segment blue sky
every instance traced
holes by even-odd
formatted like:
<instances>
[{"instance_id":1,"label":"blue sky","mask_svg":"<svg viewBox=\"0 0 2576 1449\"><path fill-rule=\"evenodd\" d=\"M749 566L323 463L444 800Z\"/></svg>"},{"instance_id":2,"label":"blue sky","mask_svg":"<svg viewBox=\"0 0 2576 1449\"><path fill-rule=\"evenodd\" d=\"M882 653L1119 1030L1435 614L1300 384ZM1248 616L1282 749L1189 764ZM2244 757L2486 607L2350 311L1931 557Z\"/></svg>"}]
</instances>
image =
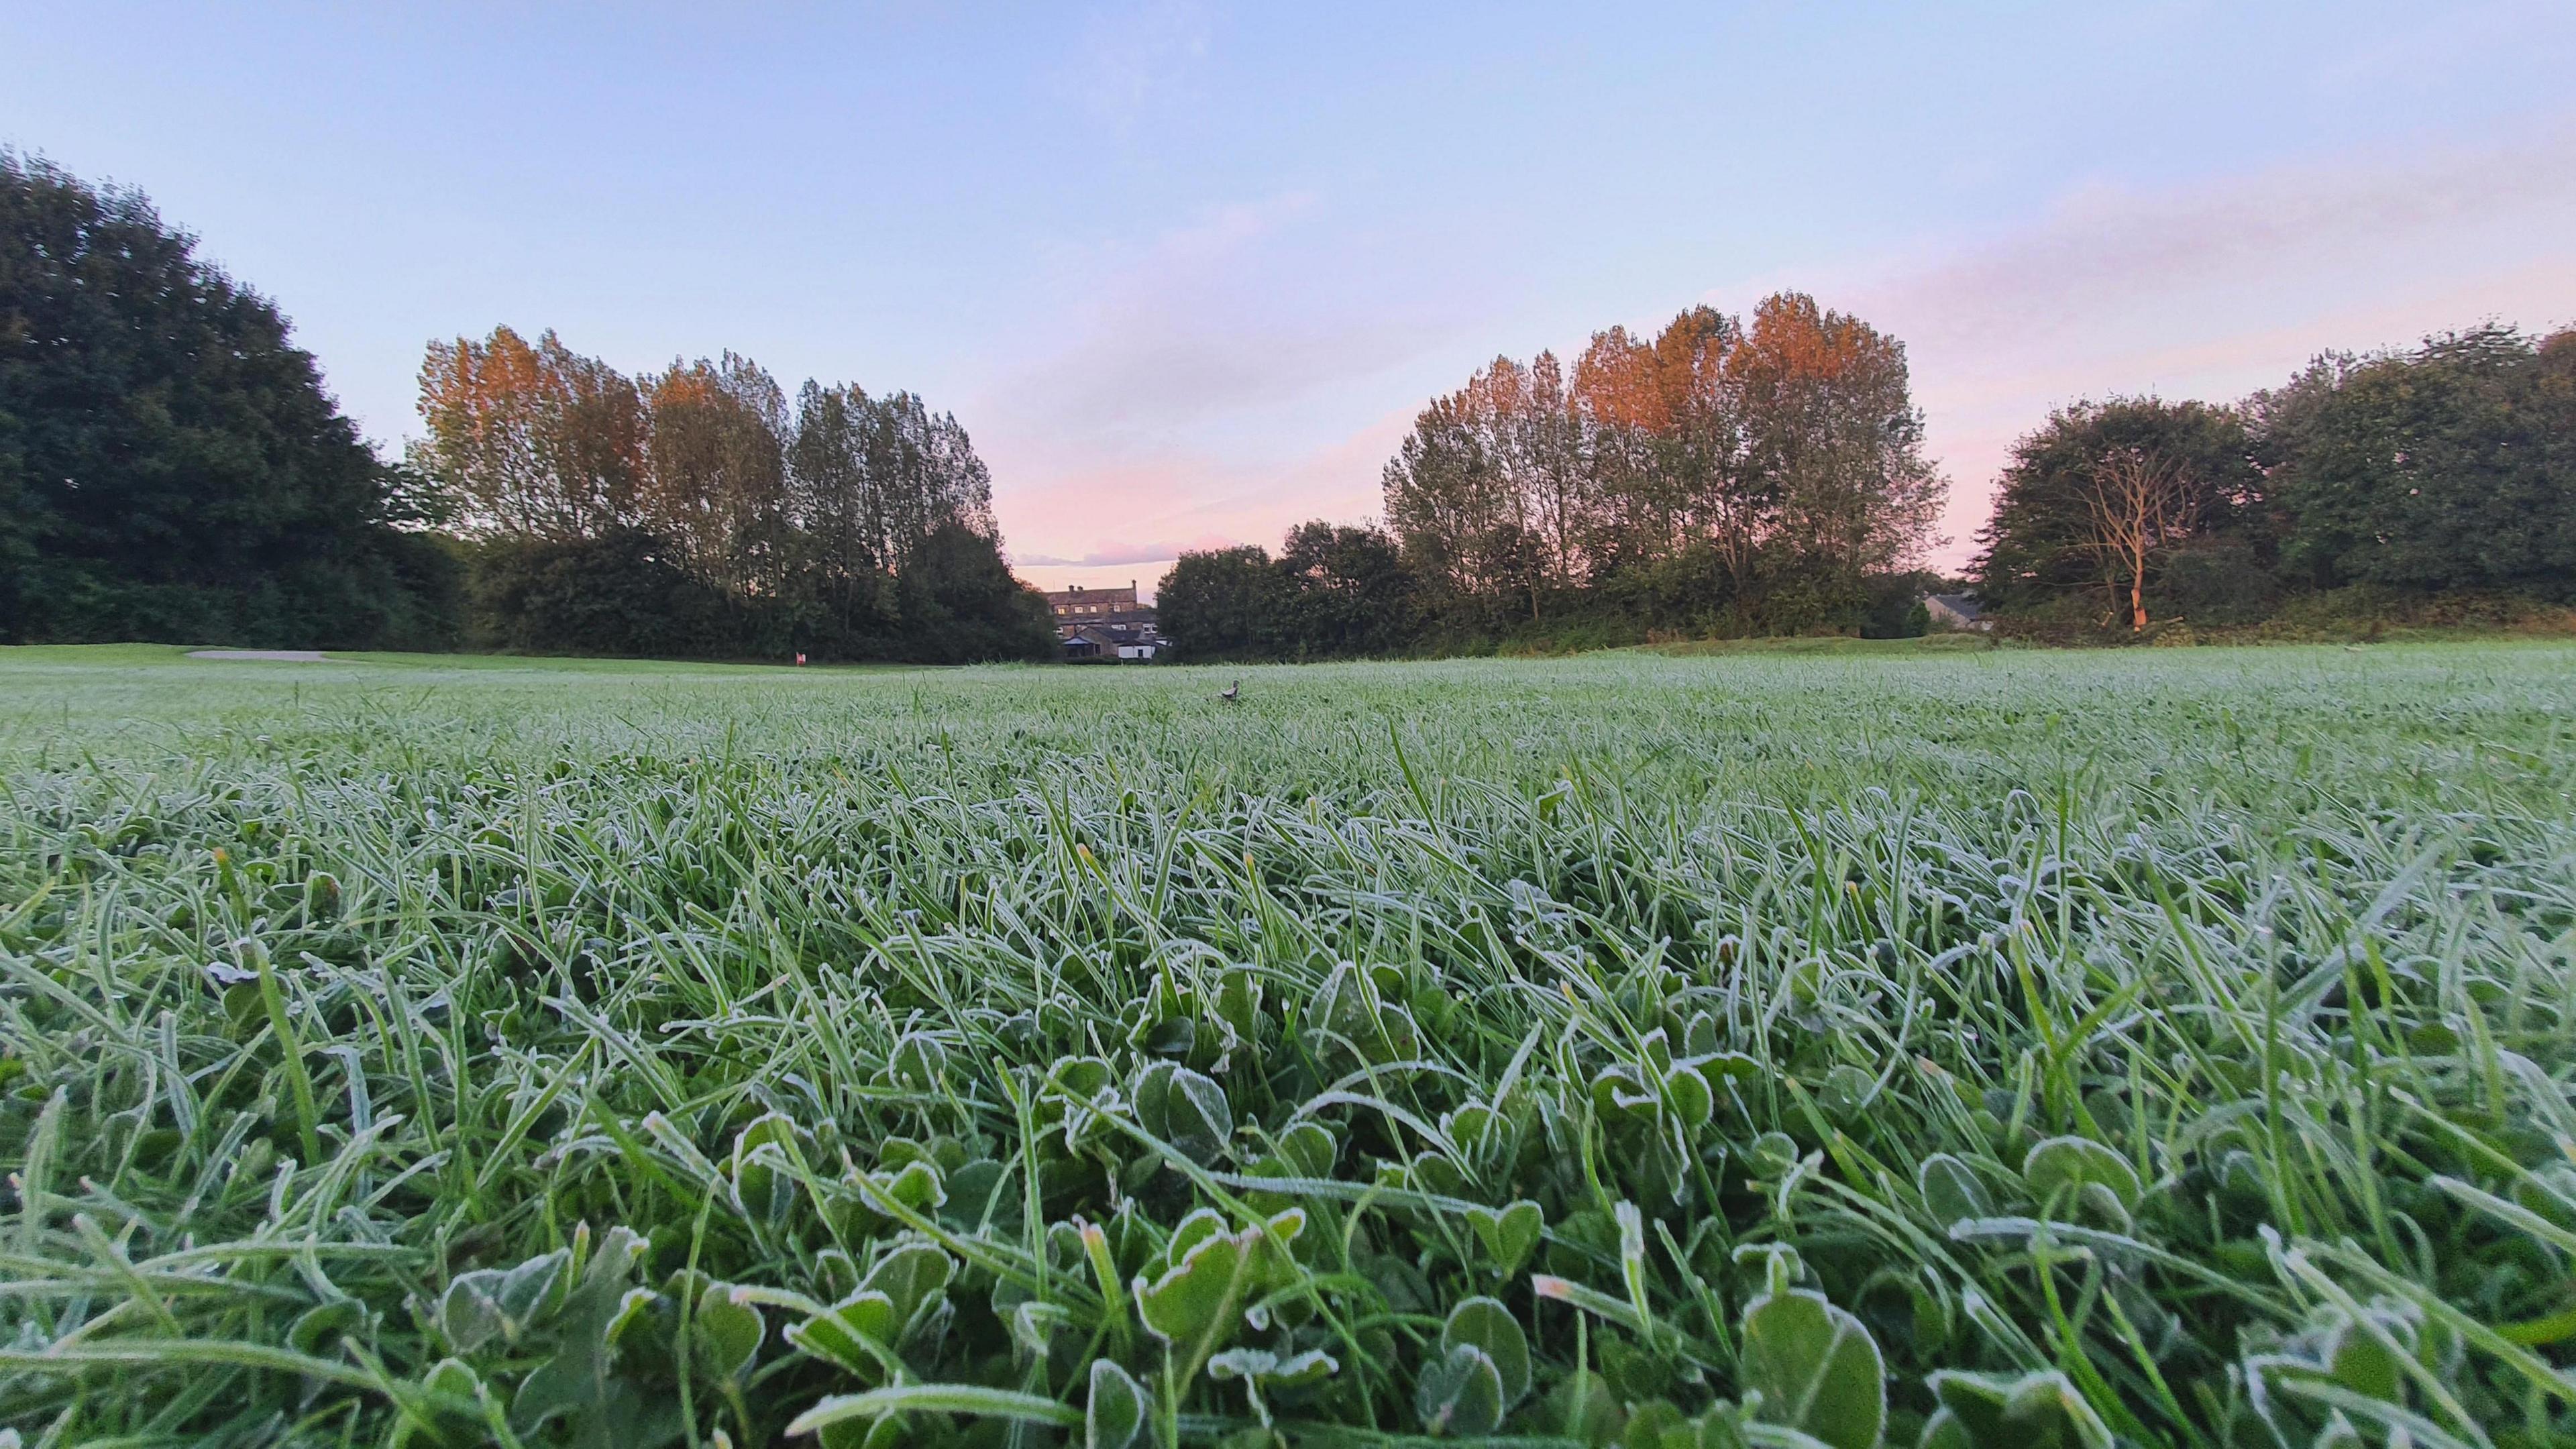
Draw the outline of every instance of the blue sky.
<instances>
[{"instance_id":1,"label":"blue sky","mask_svg":"<svg viewBox=\"0 0 2576 1449\"><path fill-rule=\"evenodd\" d=\"M1144 3L1093 6L13 5L0 11L0 141L145 190L217 260L282 304L351 413L388 444L414 433L413 380L425 341L510 323L639 370L732 347L778 374L912 389L959 415L993 465L1007 543L1034 579L1149 580L1177 546L1275 537L1299 518L1373 514L1379 468L1422 401L1498 353L1572 352L1607 325L1653 326L1695 301L1743 312L1770 289L1803 288L1902 337L1955 496L1944 560L1964 556L2004 448L2058 403L2114 391L2226 397L2276 381L2320 349L2385 347L2492 316L2537 328L2576 320L2576 4L1457 5Z\"/></svg>"}]
</instances>

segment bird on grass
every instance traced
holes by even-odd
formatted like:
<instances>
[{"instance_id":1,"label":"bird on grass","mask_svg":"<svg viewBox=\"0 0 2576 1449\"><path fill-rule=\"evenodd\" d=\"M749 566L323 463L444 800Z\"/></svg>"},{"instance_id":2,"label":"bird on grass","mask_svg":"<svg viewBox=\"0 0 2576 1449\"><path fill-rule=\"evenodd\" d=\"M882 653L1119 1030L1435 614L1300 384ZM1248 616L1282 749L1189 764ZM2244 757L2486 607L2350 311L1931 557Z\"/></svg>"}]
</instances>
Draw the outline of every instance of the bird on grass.
<instances>
[{"instance_id":1,"label":"bird on grass","mask_svg":"<svg viewBox=\"0 0 2576 1449\"><path fill-rule=\"evenodd\" d=\"M1217 696L1220 700L1230 703L1235 702L1239 696L1240 681L1238 678Z\"/></svg>"}]
</instances>

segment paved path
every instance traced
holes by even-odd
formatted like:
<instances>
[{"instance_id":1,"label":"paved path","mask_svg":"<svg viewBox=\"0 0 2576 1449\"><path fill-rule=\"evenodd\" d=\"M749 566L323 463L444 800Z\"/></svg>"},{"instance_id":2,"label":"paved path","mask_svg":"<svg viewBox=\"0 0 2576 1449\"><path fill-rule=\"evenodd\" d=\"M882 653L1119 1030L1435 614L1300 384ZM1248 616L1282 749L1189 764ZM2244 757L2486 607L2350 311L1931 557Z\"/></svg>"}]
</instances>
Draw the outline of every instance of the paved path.
<instances>
[{"instance_id":1,"label":"paved path","mask_svg":"<svg viewBox=\"0 0 2576 1449\"><path fill-rule=\"evenodd\" d=\"M328 660L322 651L308 650L201 649L190 651L188 658L215 660L240 660L286 662L338 662Z\"/></svg>"}]
</instances>

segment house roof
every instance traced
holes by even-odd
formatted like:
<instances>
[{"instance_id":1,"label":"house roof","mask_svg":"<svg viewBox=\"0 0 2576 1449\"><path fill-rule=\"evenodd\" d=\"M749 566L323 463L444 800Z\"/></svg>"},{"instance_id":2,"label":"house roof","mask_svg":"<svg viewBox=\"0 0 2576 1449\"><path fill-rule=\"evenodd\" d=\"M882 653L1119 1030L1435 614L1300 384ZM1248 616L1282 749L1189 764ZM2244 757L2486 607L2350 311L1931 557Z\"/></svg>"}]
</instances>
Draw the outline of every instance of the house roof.
<instances>
[{"instance_id":1,"label":"house roof","mask_svg":"<svg viewBox=\"0 0 2576 1449\"><path fill-rule=\"evenodd\" d=\"M1961 593L1948 594L1933 594L1926 597L1926 605L1936 605L1965 619L1974 620L1981 614L1981 607L1973 595Z\"/></svg>"}]
</instances>

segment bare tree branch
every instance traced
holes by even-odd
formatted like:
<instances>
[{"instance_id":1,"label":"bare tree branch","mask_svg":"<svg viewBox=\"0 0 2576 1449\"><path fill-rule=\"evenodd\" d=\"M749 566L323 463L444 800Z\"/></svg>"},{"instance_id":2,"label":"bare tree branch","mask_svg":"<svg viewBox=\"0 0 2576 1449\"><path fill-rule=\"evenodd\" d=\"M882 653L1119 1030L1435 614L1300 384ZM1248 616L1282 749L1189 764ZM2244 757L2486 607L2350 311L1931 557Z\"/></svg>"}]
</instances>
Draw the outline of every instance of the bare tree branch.
<instances>
[{"instance_id":1,"label":"bare tree branch","mask_svg":"<svg viewBox=\"0 0 2576 1449\"><path fill-rule=\"evenodd\" d=\"M2106 453L2093 468L2084 500L2088 511L2088 536L2083 546L2102 567L2105 587L2115 598L2126 588L2133 632L2142 632L2150 622L2143 601L2143 580L2148 561L2157 550L2183 537L2189 529L2192 488L2180 464L2160 453L2129 446Z\"/></svg>"}]
</instances>

